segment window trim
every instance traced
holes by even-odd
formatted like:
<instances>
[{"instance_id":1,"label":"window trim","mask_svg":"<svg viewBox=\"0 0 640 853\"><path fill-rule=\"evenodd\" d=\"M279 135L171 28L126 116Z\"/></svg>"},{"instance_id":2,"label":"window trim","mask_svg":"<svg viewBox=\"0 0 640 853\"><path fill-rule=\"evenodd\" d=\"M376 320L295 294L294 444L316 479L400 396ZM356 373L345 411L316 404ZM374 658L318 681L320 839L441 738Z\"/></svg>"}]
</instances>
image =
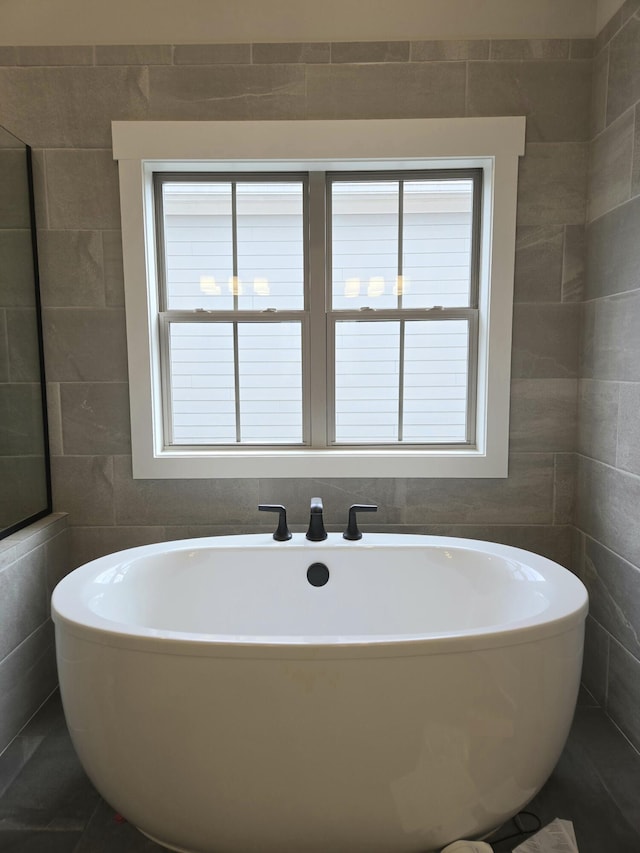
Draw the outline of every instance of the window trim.
<instances>
[{"instance_id":1,"label":"window trim","mask_svg":"<svg viewBox=\"0 0 640 853\"><path fill-rule=\"evenodd\" d=\"M324 121L210 122L112 122L114 158L119 166L134 478L279 477L507 477L512 312L518 158L524 153L525 117ZM476 447L455 449L353 448L267 450L258 448L187 450L163 448L157 305L155 241L151 176L154 171L222 170L228 172L321 169L329 171L429 168L483 168L483 179L480 307ZM317 352L312 341L311 358L320 357ZM319 263L312 253L310 263Z\"/></svg>"}]
</instances>

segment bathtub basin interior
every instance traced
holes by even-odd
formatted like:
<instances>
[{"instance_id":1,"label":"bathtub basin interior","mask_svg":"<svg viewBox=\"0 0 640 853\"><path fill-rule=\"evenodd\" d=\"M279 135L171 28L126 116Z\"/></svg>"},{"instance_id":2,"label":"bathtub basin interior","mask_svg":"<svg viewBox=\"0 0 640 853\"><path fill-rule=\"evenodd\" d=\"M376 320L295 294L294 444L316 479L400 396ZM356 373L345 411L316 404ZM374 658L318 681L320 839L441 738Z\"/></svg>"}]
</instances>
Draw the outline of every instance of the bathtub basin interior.
<instances>
[{"instance_id":1,"label":"bathtub basin interior","mask_svg":"<svg viewBox=\"0 0 640 853\"><path fill-rule=\"evenodd\" d=\"M348 543L335 534L320 546L297 534L291 542L278 543L266 535L196 540L145 547L106 557L84 567L80 599L74 601L62 583L54 595L54 609L62 619L83 624L87 613L106 632L144 634L149 631L156 636L188 635L193 639L250 642L322 644L465 636L485 637L529 627L541 634L557 629L587 599L579 582L569 573L544 558L504 546L450 539L445 542L432 537L368 535L365 543ZM313 563L327 567L328 581L322 586L311 585L306 572Z\"/></svg>"}]
</instances>

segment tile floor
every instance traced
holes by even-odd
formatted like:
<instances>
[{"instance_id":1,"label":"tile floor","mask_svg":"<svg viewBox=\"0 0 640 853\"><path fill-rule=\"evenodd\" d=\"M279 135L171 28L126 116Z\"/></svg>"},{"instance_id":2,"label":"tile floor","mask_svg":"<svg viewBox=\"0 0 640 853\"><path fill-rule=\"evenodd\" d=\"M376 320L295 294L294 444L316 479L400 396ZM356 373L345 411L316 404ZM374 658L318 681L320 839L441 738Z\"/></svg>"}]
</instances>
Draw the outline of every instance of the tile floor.
<instances>
[{"instance_id":1,"label":"tile floor","mask_svg":"<svg viewBox=\"0 0 640 853\"><path fill-rule=\"evenodd\" d=\"M0 758L0 853L160 853L164 849L145 838L130 825L115 821L113 811L95 791L78 762L68 736L58 695L54 694ZM543 789L528 807L546 824L556 816L574 821L580 853L640 853L640 757L584 690L581 695L570 737L557 768ZM521 839L494 844L495 853L510 853ZM509 823L493 836L500 839L514 829Z\"/></svg>"}]
</instances>

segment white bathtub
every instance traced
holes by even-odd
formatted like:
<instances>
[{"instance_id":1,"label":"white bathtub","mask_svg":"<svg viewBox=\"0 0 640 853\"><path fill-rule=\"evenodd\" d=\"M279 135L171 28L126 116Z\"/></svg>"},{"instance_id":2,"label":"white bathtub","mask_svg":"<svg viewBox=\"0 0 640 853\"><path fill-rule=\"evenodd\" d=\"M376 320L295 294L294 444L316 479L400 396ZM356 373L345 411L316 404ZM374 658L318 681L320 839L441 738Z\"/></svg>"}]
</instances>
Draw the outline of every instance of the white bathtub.
<instances>
[{"instance_id":1,"label":"white bathtub","mask_svg":"<svg viewBox=\"0 0 640 853\"><path fill-rule=\"evenodd\" d=\"M579 684L587 594L579 580L557 564L526 551L490 543L427 536L368 534L359 542L348 542L336 533L318 544L298 534L283 544L266 535L232 536L151 545L110 555L75 570L55 588L52 604L62 698L72 739L86 771L105 799L143 832L173 850L210 853L425 853L459 838L482 837L523 807L544 784L560 755L571 724ZM311 586L306 571L312 563L325 563L330 577L324 586Z\"/></svg>"}]
</instances>

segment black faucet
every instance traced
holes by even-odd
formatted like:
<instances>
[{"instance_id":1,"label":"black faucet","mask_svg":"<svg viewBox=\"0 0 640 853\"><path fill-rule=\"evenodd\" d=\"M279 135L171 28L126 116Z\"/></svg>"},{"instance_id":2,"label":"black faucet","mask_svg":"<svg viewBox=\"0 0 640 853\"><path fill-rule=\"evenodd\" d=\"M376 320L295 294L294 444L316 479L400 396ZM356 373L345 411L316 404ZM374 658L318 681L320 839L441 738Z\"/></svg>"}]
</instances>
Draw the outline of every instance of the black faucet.
<instances>
[{"instance_id":1,"label":"black faucet","mask_svg":"<svg viewBox=\"0 0 640 853\"><path fill-rule=\"evenodd\" d=\"M322 499L318 497L311 498L309 527L305 537L311 541L322 541L327 538L327 533L324 526L323 517L323 506Z\"/></svg>"}]
</instances>

